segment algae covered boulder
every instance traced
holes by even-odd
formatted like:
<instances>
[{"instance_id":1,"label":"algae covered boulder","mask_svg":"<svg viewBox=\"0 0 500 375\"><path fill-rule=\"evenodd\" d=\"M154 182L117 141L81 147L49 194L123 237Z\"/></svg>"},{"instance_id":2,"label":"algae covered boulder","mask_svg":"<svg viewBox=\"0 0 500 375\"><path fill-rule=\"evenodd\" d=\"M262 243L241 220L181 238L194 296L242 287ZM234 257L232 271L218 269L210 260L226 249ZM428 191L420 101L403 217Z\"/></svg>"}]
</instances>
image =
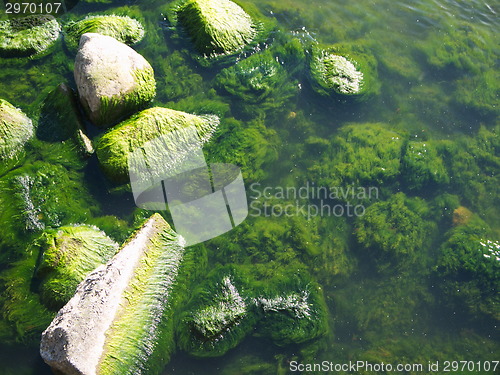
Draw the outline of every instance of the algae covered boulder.
<instances>
[{"instance_id":1,"label":"algae covered boulder","mask_svg":"<svg viewBox=\"0 0 500 375\"><path fill-rule=\"evenodd\" d=\"M95 33L112 37L120 42L128 45L132 45L141 41L144 36L145 32L144 28L140 22L127 16L109 15L93 15L76 22L71 22L66 25L64 29L65 42L70 50L77 50L81 35L88 33Z\"/></svg>"},{"instance_id":2,"label":"algae covered boulder","mask_svg":"<svg viewBox=\"0 0 500 375\"><path fill-rule=\"evenodd\" d=\"M142 56L126 45L109 36L92 33L82 34L78 52L76 56L74 74L81 102L91 121L98 126L110 126L125 117L145 107L156 95L156 85L152 67Z\"/></svg>"},{"instance_id":3,"label":"algae covered boulder","mask_svg":"<svg viewBox=\"0 0 500 375\"><path fill-rule=\"evenodd\" d=\"M401 167L401 173L404 181L410 189L424 189L445 184L449 182L449 178L443 162L432 142L421 142L409 141L403 152Z\"/></svg>"},{"instance_id":4,"label":"algae covered boulder","mask_svg":"<svg viewBox=\"0 0 500 375\"><path fill-rule=\"evenodd\" d=\"M423 200L416 198L408 198L402 193L396 193L389 200L375 203L367 208L365 215L357 218L355 229L356 238L363 248L369 252L379 271L394 271L402 269L414 263L420 255L420 251L432 235L434 224L426 220L427 206Z\"/></svg>"},{"instance_id":5,"label":"algae covered boulder","mask_svg":"<svg viewBox=\"0 0 500 375\"><path fill-rule=\"evenodd\" d=\"M467 224L458 226L446 233L446 240L441 246L436 271L439 282L438 286L444 295L443 299L452 309L476 316L487 315L500 321L500 313L498 307L500 300L498 292L500 285L500 243L488 228L487 224L475 215Z\"/></svg>"},{"instance_id":6,"label":"algae covered boulder","mask_svg":"<svg viewBox=\"0 0 500 375\"><path fill-rule=\"evenodd\" d=\"M34 131L32 122L21 110L16 108L6 101L1 99L0 100L0 175L4 173L19 163L24 145L33 135Z\"/></svg>"},{"instance_id":7,"label":"algae covered boulder","mask_svg":"<svg viewBox=\"0 0 500 375\"><path fill-rule=\"evenodd\" d=\"M4 230L0 234L0 243L9 243L17 248L33 234L50 227L56 228L62 225L85 221L95 209L96 205L86 188L79 173L71 171L60 165L50 164L40 161L31 164L25 165L10 172L0 179L0 222Z\"/></svg>"},{"instance_id":8,"label":"algae covered boulder","mask_svg":"<svg viewBox=\"0 0 500 375\"><path fill-rule=\"evenodd\" d=\"M60 33L60 25L54 17L49 15L31 15L26 17L0 21L0 56L5 57L24 57L43 52L53 45L58 38Z\"/></svg>"},{"instance_id":9,"label":"algae covered boulder","mask_svg":"<svg viewBox=\"0 0 500 375\"><path fill-rule=\"evenodd\" d=\"M239 5L230 0L187 0L180 5L177 9L177 17L179 22L191 39L195 47L200 54L211 57L219 55L224 55L233 53L245 47L248 43L252 42L257 33L256 26L250 15L245 12Z\"/></svg>"},{"instance_id":10,"label":"algae covered boulder","mask_svg":"<svg viewBox=\"0 0 500 375\"><path fill-rule=\"evenodd\" d=\"M176 299L176 281L185 252L182 238L175 233L160 215L154 214L142 226L123 246L119 252L105 265L100 266L88 275L79 285L74 296L60 311L42 335L40 350L42 358L56 371L66 374L104 375L109 374L156 374L160 372L173 349L173 310Z\"/></svg>"},{"instance_id":11,"label":"algae covered boulder","mask_svg":"<svg viewBox=\"0 0 500 375\"><path fill-rule=\"evenodd\" d=\"M150 162L161 167L173 166L178 158L182 156L177 154L178 146L173 138L163 137L175 131L175 138L181 141L186 138L185 142L190 143L190 138L197 134L198 139L192 139L194 144L203 143L209 140L219 123L219 119L214 115L199 116L164 108L156 107L142 111L110 130L99 139L96 144L96 151L102 170L113 181L119 183L127 182L129 174L129 154L140 149ZM162 165L158 165L160 161L166 161Z\"/></svg>"},{"instance_id":12,"label":"algae covered boulder","mask_svg":"<svg viewBox=\"0 0 500 375\"><path fill-rule=\"evenodd\" d=\"M58 229L46 232L38 241L42 252L36 274L37 278L41 280L39 288L42 302L49 307L61 308L74 294L77 286L86 276L98 266L107 262L118 250L118 245L103 232L96 227L84 225L63 226Z\"/></svg>"},{"instance_id":13,"label":"algae covered boulder","mask_svg":"<svg viewBox=\"0 0 500 375\"><path fill-rule=\"evenodd\" d=\"M310 73L313 89L320 94L325 95L337 94L344 97L356 97L363 98L368 95L377 94L379 87L377 72L377 62L366 47L361 42L359 45L353 44L338 44L326 47L316 46L312 48L310 60Z\"/></svg>"}]
</instances>

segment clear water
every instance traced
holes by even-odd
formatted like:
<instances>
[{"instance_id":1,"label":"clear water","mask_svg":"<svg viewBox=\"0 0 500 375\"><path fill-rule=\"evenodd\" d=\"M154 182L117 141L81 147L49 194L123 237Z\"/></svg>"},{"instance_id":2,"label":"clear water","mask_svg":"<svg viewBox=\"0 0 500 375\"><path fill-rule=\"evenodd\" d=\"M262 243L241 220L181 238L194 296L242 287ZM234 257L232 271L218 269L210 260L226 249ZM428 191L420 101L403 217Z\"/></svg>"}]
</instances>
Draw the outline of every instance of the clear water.
<instances>
[{"instance_id":1,"label":"clear water","mask_svg":"<svg viewBox=\"0 0 500 375\"><path fill-rule=\"evenodd\" d=\"M266 110L262 115L265 126L276 131L278 140L272 145L278 152L278 160L263 165L263 177L256 180L263 186L302 186L315 159L322 160L318 152L302 147L308 137L331 138L346 123L383 123L418 140L434 139L455 141L464 137L475 138L481 126L494 130L498 123L498 82L491 101L496 108L485 110L457 101L457 87L464 79L474 80L492 69L498 81L500 8L500 2L435 0L403 1L381 0L255 0L255 4L265 16L276 18L283 33L294 32L304 39L327 44L360 40L367 42L377 61L382 93L369 101L353 104L340 103L320 97L311 90L305 74L297 73L299 92L277 109ZM195 359L182 353L175 354L162 374L286 374L293 359L300 356L339 363L360 360L391 363L420 363L468 360L473 362L499 360L498 320L471 317L462 310L445 307L441 304L435 278L429 273L421 273L417 267L402 275L378 276L352 238L348 241L349 251L358 261L354 270L344 277L329 275L328 266L337 260L333 257L310 257L307 262L323 289L330 314L331 334L316 344L280 348L265 339L250 337L223 357L210 359ZM162 15L166 1L137 1L106 4L79 3L72 11L71 17L121 6L137 7L146 19L147 38L134 48L149 60L156 72L159 91L155 104L187 109L204 100L224 101L232 106L232 115L246 124L250 121L244 110L227 97L215 96L210 91L219 68L201 68L183 49L176 59L180 46ZM73 57L66 52L60 40L52 54L33 60L16 60L0 59L0 97L23 109L34 118L45 95L64 79L73 84L72 71ZM38 356L37 347L0 343L0 373L5 374L49 374L50 370ZM134 208L130 195L111 195L101 189L103 181L95 159L91 159L85 169L86 180L93 186L92 192L101 204L102 215L114 215L125 218ZM464 68L451 64L438 68L429 62L429 52L462 37L465 28L478 45L453 49L451 55L466 57L472 53L473 66ZM459 198L487 222L498 240L500 236L500 209L498 191L485 184L487 199L474 201L465 196ZM228 236L206 243L211 266L225 261L218 248ZM349 237L353 231L352 222L342 223L331 221L332 234L338 237ZM429 246L437 250L443 241L445 228L440 226L441 236L437 235ZM321 254L327 252L328 242L319 240L315 244ZM433 191L424 191L416 195L431 200ZM493 374L493 372L464 370L456 373ZM483 86L472 86L480 97ZM99 131L90 125L89 133L94 136ZM294 246L291 236L284 246ZM500 172L493 163L493 177ZM492 152L498 159L500 149ZM431 258L428 267L435 267Z\"/></svg>"}]
</instances>

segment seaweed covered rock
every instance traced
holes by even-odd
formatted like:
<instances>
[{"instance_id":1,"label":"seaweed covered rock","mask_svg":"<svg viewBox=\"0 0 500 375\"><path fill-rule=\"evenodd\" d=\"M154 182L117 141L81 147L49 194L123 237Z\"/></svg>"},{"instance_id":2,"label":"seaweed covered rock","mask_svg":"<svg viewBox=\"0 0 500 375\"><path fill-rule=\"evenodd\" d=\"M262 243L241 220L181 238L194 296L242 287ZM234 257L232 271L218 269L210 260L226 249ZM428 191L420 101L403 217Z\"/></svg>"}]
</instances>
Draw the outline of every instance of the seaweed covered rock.
<instances>
[{"instance_id":1,"label":"seaweed covered rock","mask_svg":"<svg viewBox=\"0 0 500 375\"><path fill-rule=\"evenodd\" d=\"M144 28L140 22L127 16L109 15L93 15L76 22L71 22L66 25L64 29L65 42L70 50L77 50L81 36L86 33L95 33L112 37L120 42L128 45L132 45L141 41L144 36L145 32Z\"/></svg>"},{"instance_id":2,"label":"seaweed covered rock","mask_svg":"<svg viewBox=\"0 0 500 375\"><path fill-rule=\"evenodd\" d=\"M263 316L259 330L261 335L271 338L276 345L300 344L318 338L328 333L328 312L320 286L309 278L300 275L292 278L284 284L273 283L268 286L261 296L254 299L255 304Z\"/></svg>"},{"instance_id":3,"label":"seaweed covered rock","mask_svg":"<svg viewBox=\"0 0 500 375\"><path fill-rule=\"evenodd\" d=\"M93 123L99 126L109 126L146 106L156 96L156 85L152 67L142 56L126 45L109 36L92 33L82 34L78 52L76 56L74 74L81 103Z\"/></svg>"},{"instance_id":4,"label":"seaweed covered rock","mask_svg":"<svg viewBox=\"0 0 500 375\"><path fill-rule=\"evenodd\" d=\"M338 44L327 47L313 46L310 59L310 73L313 89L320 94L325 95L337 94L342 96L361 97L378 93L380 85L378 81L377 68L377 63L366 47L361 43L358 45L354 44Z\"/></svg>"},{"instance_id":5,"label":"seaweed covered rock","mask_svg":"<svg viewBox=\"0 0 500 375\"><path fill-rule=\"evenodd\" d=\"M52 142L56 142L65 141L69 139L73 140L82 155L91 155L94 151L93 146L91 141L85 133L83 123L80 115L76 96L73 90L63 82L48 94L42 106L37 128L37 137L42 140Z\"/></svg>"},{"instance_id":6,"label":"seaweed covered rock","mask_svg":"<svg viewBox=\"0 0 500 375\"><path fill-rule=\"evenodd\" d=\"M391 184L399 177L401 151L404 144L404 139L402 135L382 124L372 124L348 124L339 129L338 134L334 137L328 150L323 153L320 160L315 160L313 165L308 169L320 183L324 186L343 186L347 185L360 186L367 186L364 184Z\"/></svg>"},{"instance_id":7,"label":"seaweed covered rock","mask_svg":"<svg viewBox=\"0 0 500 375\"><path fill-rule=\"evenodd\" d=\"M168 168L176 164L176 160L182 156L174 151L180 151L172 138L168 140L161 137L175 131L183 134L179 134L180 138L189 138L185 141L190 144L191 131L195 130L202 144L209 140L219 123L218 117L213 115L199 116L164 108L156 107L142 111L110 130L99 139L96 144L96 151L102 170L111 180L117 183L127 182L129 171L128 157L131 152L142 149L145 156L152 163L159 168ZM154 142L158 139L164 140L159 149L152 146L150 141ZM192 139L194 144L198 144L198 139Z\"/></svg>"},{"instance_id":8,"label":"seaweed covered rock","mask_svg":"<svg viewBox=\"0 0 500 375\"><path fill-rule=\"evenodd\" d=\"M34 131L32 122L21 110L16 108L6 101L1 99L0 100L0 175L4 173L18 164L21 158L24 145L33 135Z\"/></svg>"},{"instance_id":9,"label":"seaweed covered rock","mask_svg":"<svg viewBox=\"0 0 500 375\"><path fill-rule=\"evenodd\" d=\"M182 319L179 337L179 344L182 349L193 355L201 357L209 357L220 356L239 344L252 329L257 317L250 303L248 296L241 296L242 282L228 272L219 282L208 282L208 288L197 294L195 301L191 301L194 311L190 312Z\"/></svg>"},{"instance_id":10,"label":"seaweed covered rock","mask_svg":"<svg viewBox=\"0 0 500 375\"><path fill-rule=\"evenodd\" d=\"M0 21L0 56L7 57L24 57L43 52L50 48L58 38L60 33L60 25L54 17L49 15L31 15L26 17Z\"/></svg>"},{"instance_id":11,"label":"seaweed covered rock","mask_svg":"<svg viewBox=\"0 0 500 375\"><path fill-rule=\"evenodd\" d=\"M217 79L217 84L230 94L246 102L250 102L254 103L262 101L272 94L275 95L276 88L283 84L287 77L284 69L274 56L268 51L259 54L255 54L244 60L242 60L233 66L222 70Z\"/></svg>"},{"instance_id":12,"label":"seaweed covered rock","mask_svg":"<svg viewBox=\"0 0 500 375\"><path fill-rule=\"evenodd\" d=\"M432 188L436 186L443 185L449 182L448 174L443 162L432 142L423 142L409 141L403 152L401 167L401 175L404 182L409 188L415 190Z\"/></svg>"},{"instance_id":13,"label":"seaweed covered rock","mask_svg":"<svg viewBox=\"0 0 500 375\"><path fill-rule=\"evenodd\" d=\"M176 9L178 21L190 37L195 47L200 54L211 57L219 55L224 55L233 53L243 48L254 39L257 33L256 26L250 15L245 12L239 5L230 0L186 0Z\"/></svg>"},{"instance_id":14,"label":"seaweed covered rock","mask_svg":"<svg viewBox=\"0 0 500 375\"><path fill-rule=\"evenodd\" d=\"M440 281L438 285L445 296L445 300L451 308L466 312L474 316L487 315L500 321L500 312L498 308L500 300L498 293L500 286L500 241L496 241L488 227L482 220L474 216L469 223L455 227L446 234L447 240L441 245L436 271Z\"/></svg>"},{"instance_id":15,"label":"seaweed covered rock","mask_svg":"<svg viewBox=\"0 0 500 375\"><path fill-rule=\"evenodd\" d=\"M50 325L43 333L40 348L41 357L56 371L66 374L111 374L142 373L155 374L161 371L173 348L173 307L175 303L175 284L184 255L182 240L159 214L153 214L108 263L99 267L87 276L78 287L74 296L59 312Z\"/></svg>"},{"instance_id":16,"label":"seaweed covered rock","mask_svg":"<svg viewBox=\"0 0 500 375\"><path fill-rule=\"evenodd\" d=\"M473 110L482 116L489 116L493 117L499 115L500 111L498 103L498 98L500 95L500 74L497 69L489 69L476 75L462 78L456 81L456 89L452 100L458 105Z\"/></svg>"},{"instance_id":17,"label":"seaweed covered rock","mask_svg":"<svg viewBox=\"0 0 500 375\"><path fill-rule=\"evenodd\" d=\"M420 251L432 235L435 225L431 222L424 219L428 209L424 201L418 198L409 199L402 193L396 193L389 200L375 203L368 207L364 216L358 217L355 226L355 233L358 241L372 256L379 271L398 271L414 263L421 256Z\"/></svg>"},{"instance_id":18,"label":"seaweed covered rock","mask_svg":"<svg viewBox=\"0 0 500 375\"><path fill-rule=\"evenodd\" d=\"M118 250L118 245L105 234L96 227L84 225L63 226L56 230L47 231L38 241L42 252L36 273L36 277L41 281L39 288L42 302L50 308L61 308L74 295L76 288L89 272L93 271L98 266L107 262Z\"/></svg>"},{"instance_id":19,"label":"seaweed covered rock","mask_svg":"<svg viewBox=\"0 0 500 375\"><path fill-rule=\"evenodd\" d=\"M86 188L79 173L67 169L62 166L38 161L13 170L0 179L0 220L3 230L0 234L0 243L7 243L16 248L30 238L31 235L47 228L56 228L62 225L78 222L83 222L90 217L96 205Z\"/></svg>"}]
</instances>

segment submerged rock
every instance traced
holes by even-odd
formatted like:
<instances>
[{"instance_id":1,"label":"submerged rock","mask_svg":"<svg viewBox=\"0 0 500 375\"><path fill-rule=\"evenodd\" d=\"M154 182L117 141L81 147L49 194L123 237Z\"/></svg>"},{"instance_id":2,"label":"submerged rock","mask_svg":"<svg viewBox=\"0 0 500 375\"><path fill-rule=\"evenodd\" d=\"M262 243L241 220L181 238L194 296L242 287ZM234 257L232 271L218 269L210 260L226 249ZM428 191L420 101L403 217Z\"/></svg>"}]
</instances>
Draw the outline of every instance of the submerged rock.
<instances>
[{"instance_id":1,"label":"submerged rock","mask_svg":"<svg viewBox=\"0 0 500 375\"><path fill-rule=\"evenodd\" d=\"M361 96L367 94L373 94L377 92L379 85L376 81L376 68L377 64L375 60L363 45L339 44L325 48L319 47L313 47L310 62L310 72L314 90L323 95L330 95L333 93L344 96Z\"/></svg>"},{"instance_id":2,"label":"submerged rock","mask_svg":"<svg viewBox=\"0 0 500 375\"><path fill-rule=\"evenodd\" d=\"M74 74L81 102L92 122L99 126L109 126L147 105L156 96L156 85L152 67L142 56L126 45L111 37L94 33L87 33L81 36L78 52L76 56Z\"/></svg>"},{"instance_id":3,"label":"submerged rock","mask_svg":"<svg viewBox=\"0 0 500 375\"><path fill-rule=\"evenodd\" d=\"M219 119L215 116L198 116L165 108L155 107L143 111L113 128L101 137L96 144L96 151L101 167L106 175L113 181L119 183L127 182L129 172L128 167L128 159L129 153L139 149L143 150L145 156L151 162L163 160L165 168L175 162L178 157L176 145L171 143L161 144L161 150L148 146L148 142L173 131L185 131L184 137L190 137L189 129L196 129L202 143L208 141L219 124Z\"/></svg>"},{"instance_id":4,"label":"submerged rock","mask_svg":"<svg viewBox=\"0 0 500 375\"><path fill-rule=\"evenodd\" d=\"M60 308L74 295L76 288L86 275L102 264L107 262L118 250L118 244L112 240L103 232L96 227L84 225L63 226L56 230L45 233L39 241L42 252L36 273L37 278L42 281L39 288L42 302L49 307Z\"/></svg>"},{"instance_id":5,"label":"submerged rock","mask_svg":"<svg viewBox=\"0 0 500 375\"><path fill-rule=\"evenodd\" d=\"M60 33L60 25L53 16L47 15L31 15L26 17L0 21L0 56L9 57L23 57L33 55L44 51L53 45L58 38Z\"/></svg>"},{"instance_id":6,"label":"submerged rock","mask_svg":"<svg viewBox=\"0 0 500 375\"><path fill-rule=\"evenodd\" d=\"M164 365L172 348L172 309L174 285L184 253L182 238L177 235L160 215L154 214L122 248L118 254L105 265L99 267L85 278L78 287L75 295L59 312L42 336L40 351L42 357L53 369L67 375L124 374L156 373L154 366Z\"/></svg>"},{"instance_id":7,"label":"submerged rock","mask_svg":"<svg viewBox=\"0 0 500 375\"><path fill-rule=\"evenodd\" d=\"M58 142L73 139L79 148L80 153L88 156L94 152L93 146L91 141L85 133L84 128L77 104L76 96L72 89L63 83L49 93L43 104L37 130L37 137L43 141Z\"/></svg>"},{"instance_id":8,"label":"submerged rock","mask_svg":"<svg viewBox=\"0 0 500 375\"><path fill-rule=\"evenodd\" d=\"M66 44L70 50L77 50L81 35L85 33L95 33L112 37L120 42L128 45L132 45L141 41L144 36L145 32L143 25L138 21L127 16L107 15L93 15L76 22L71 22L66 25L64 30L65 40Z\"/></svg>"},{"instance_id":9,"label":"submerged rock","mask_svg":"<svg viewBox=\"0 0 500 375\"><path fill-rule=\"evenodd\" d=\"M0 175L4 173L18 164L21 157L22 151L25 144L33 135L33 126L32 122L21 110L16 108L6 101L1 99L0 100Z\"/></svg>"},{"instance_id":10,"label":"submerged rock","mask_svg":"<svg viewBox=\"0 0 500 375\"><path fill-rule=\"evenodd\" d=\"M190 37L199 53L208 56L213 56L229 54L233 53L243 48L254 39L257 33L256 26L250 15L245 12L239 5L229 0L187 0L178 7L177 12L178 21Z\"/></svg>"},{"instance_id":11,"label":"submerged rock","mask_svg":"<svg viewBox=\"0 0 500 375\"><path fill-rule=\"evenodd\" d=\"M10 172L0 179L0 223L3 229L0 233L0 243L7 243L16 249L21 248L20 244L30 239L32 235L47 228L55 228L77 222L83 222L90 216L95 204L84 184L79 173L67 169L62 166L38 161L32 164L25 165Z\"/></svg>"}]
</instances>

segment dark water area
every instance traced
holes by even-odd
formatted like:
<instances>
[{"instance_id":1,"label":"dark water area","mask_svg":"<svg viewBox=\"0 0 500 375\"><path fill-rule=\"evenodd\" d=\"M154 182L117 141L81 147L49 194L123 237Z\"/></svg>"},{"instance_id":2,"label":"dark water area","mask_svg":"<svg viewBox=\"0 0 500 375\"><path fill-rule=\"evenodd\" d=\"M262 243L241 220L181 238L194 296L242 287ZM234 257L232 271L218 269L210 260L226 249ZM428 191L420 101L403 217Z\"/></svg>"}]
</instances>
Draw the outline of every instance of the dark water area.
<instances>
[{"instance_id":1,"label":"dark water area","mask_svg":"<svg viewBox=\"0 0 500 375\"><path fill-rule=\"evenodd\" d=\"M323 368L293 370L293 364L368 362L424 366L393 373L412 374L495 374L491 366L499 362L500 258L489 251L500 244L500 186L499 57L500 5L498 1L284 0L244 0L278 25L258 48L278 56L287 42L295 38L307 53L284 63L286 77L268 97L253 103L222 90L218 80L222 70L247 57L243 55L206 67L199 63L186 35L179 35L168 19L169 1L80 2L68 13L57 17L61 23L112 10L138 18L145 24L146 37L133 48L151 62L157 83L157 96L152 104L197 114L215 114L221 117L222 132L204 150L208 161L235 163L243 170L250 215L239 228L199 245L208 253L207 273L229 263L254 269L259 281L272 280L272 275L293 273L296 265L306 270L318 284L326 302L328 334L300 344L278 346L256 327L240 344L221 357L199 359L177 350L163 371L162 375L331 373L388 374L392 372L366 369L327 371ZM137 212L131 192L108 182L102 172L95 154L83 163L74 161L66 146L39 141L28 150L27 161L41 160L62 165L71 173L76 172L92 203L75 198L75 210L82 211L79 221L102 225L120 240L132 231ZM363 45L376 61L378 92L361 101L319 95L312 86L308 68L308 48L317 44L349 43ZM27 59L0 58L0 96L22 110L36 122L45 96L63 81L76 88L73 76L74 56L65 46L61 37L49 55ZM22 336L28 329L5 314L0 314L0 375L51 374L38 353L38 340ZM12 256L34 238L27 236L16 243L1 243L0 271L28 254ZM446 361L470 361L475 367L446 372ZM311 213L323 204L343 210L340 215ZM312 187L325 187L340 194L322 199ZM89 138L96 138L103 132L86 121ZM282 209L287 205L307 207L287 216ZM427 162L412 164L412 155L430 155ZM0 225L10 232L9 219L0 214ZM357 207L363 215L348 214L347 206ZM301 187L308 187L304 197L296 195ZM374 187L374 197L361 194ZM0 3L0 20L5 18Z\"/></svg>"}]
</instances>

